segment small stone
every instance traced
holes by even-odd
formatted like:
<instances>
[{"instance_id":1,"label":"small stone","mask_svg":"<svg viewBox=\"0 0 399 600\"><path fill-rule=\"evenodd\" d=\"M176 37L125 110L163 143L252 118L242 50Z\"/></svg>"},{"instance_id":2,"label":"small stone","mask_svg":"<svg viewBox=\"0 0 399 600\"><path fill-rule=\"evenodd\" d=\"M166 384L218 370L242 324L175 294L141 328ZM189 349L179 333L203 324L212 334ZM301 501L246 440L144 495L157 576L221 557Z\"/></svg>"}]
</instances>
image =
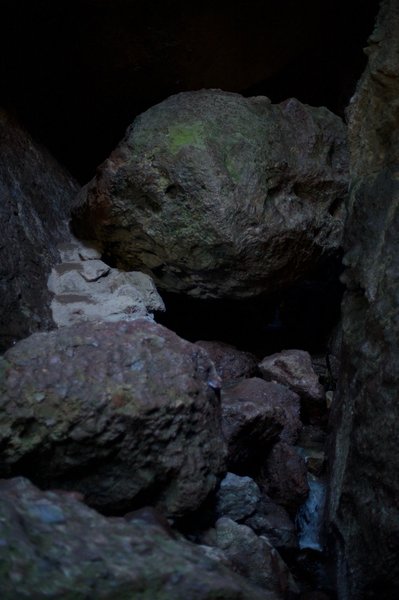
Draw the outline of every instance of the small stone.
<instances>
[{"instance_id":1,"label":"small stone","mask_svg":"<svg viewBox=\"0 0 399 600\"><path fill-rule=\"evenodd\" d=\"M232 473L228 473L221 482L217 495L216 514L221 517L223 516L228 517L235 521L241 521L251 516L255 511L261 499L261 493L259 488L255 481L249 477L241 477Z\"/></svg>"},{"instance_id":2,"label":"small stone","mask_svg":"<svg viewBox=\"0 0 399 600\"><path fill-rule=\"evenodd\" d=\"M229 344L217 341L208 341L200 340L195 343L207 351L211 359L214 363L217 371L222 380L233 380L245 377L245 378L255 376L257 369L257 361L255 356L247 352L241 351Z\"/></svg>"}]
</instances>

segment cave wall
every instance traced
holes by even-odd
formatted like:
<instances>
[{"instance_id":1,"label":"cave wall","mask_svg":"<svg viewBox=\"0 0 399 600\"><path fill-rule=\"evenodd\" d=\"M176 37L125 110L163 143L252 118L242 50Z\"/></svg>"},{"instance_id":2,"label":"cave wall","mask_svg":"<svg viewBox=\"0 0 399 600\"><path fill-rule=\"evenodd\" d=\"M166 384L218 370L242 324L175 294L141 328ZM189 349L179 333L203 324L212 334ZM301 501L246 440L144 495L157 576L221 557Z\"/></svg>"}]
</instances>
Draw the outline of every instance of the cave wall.
<instances>
[{"instance_id":1,"label":"cave wall","mask_svg":"<svg viewBox=\"0 0 399 600\"><path fill-rule=\"evenodd\" d=\"M398 435L399 409L398 399L399 307L399 5L396 0L385 0L367 49L368 63L348 112L351 155L351 190L346 233L345 282L348 288L343 301L343 357L339 391L332 417L334 432L332 475L329 508L330 527L338 559L337 583L339 600L381 599L390 600L399 597L399 468Z\"/></svg>"}]
</instances>

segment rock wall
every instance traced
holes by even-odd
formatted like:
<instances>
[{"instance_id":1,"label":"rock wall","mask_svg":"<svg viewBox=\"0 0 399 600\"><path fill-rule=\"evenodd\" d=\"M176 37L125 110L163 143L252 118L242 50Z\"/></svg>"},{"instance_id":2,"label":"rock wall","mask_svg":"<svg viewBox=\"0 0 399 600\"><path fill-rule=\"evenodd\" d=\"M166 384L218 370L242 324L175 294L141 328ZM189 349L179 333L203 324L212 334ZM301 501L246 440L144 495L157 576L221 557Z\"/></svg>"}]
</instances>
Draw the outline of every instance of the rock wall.
<instances>
[{"instance_id":1,"label":"rock wall","mask_svg":"<svg viewBox=\"0 0 399 600\"><path fill-rule=\"evenodd\" d=\"M351 192L345 244L347 248L345 281L348 289L343 304L343 348L341 381L332 419L334 430L332 476L329 506L330 525L338 558L337 586L339 600L355 600L377 598L391 599L399 597L399 484L398 421L399 415L398 392L399 375L397 366L399 347L398 311L399 303L399 140L399 5L396 0L385 0L382 4L376 27L366 50L370 60L349 109L349 132L351 151Z\"/></svg>"},{"instance_id":2,"label":"rock wall","mask_svg":"<svg viewBox=\"0 0 399 600\"><path fill-rule=\"evenodd\" d=\"M69 237L67 221L72 201L79 187L69 174L5 111L0 109L0 324L0 353L16 340L25 337L34 331L46 329L53 327L49 306L51 299L46 284L51 268L59 259L56 245Z\"/></svg>"}]
</instances>

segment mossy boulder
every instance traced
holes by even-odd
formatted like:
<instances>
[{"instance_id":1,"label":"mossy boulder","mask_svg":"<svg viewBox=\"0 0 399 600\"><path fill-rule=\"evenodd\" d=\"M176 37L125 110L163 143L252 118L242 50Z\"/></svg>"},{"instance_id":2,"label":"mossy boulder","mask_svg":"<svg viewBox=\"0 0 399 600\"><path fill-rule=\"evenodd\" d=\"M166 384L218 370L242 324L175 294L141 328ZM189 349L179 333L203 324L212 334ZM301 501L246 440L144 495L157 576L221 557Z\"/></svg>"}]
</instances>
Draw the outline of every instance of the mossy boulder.
<instances>
[{"instance_id":1,"label":"mossy boulder","mask_svg":"<svg viewBox=\"0 0 399 600\"><path fill-rule=\"evenodd\" d=\"M347 165L346 130L342 121L325 108L312 108L292 99L275 106L265 97L245 98L237 94L210 89L174 95L140 115L128 130L124 139L98 171L96 178L83 190L73 218L75 231L83 237L101 240L107 252L119 267L148 272L162 289L207 298L242 298L276 290L292 282L317 263L321 255L335 252L340 246L343 222L342 205L346 195L348 178Z\"/></svg>"}]
</instances>

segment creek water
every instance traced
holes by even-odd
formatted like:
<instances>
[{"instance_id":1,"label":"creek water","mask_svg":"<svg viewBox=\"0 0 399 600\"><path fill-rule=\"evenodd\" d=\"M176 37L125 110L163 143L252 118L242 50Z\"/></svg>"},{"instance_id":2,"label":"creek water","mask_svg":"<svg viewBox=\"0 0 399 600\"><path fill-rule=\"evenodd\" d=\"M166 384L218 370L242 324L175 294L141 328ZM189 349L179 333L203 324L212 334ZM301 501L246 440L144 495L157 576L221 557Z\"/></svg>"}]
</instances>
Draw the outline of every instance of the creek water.
<instances>
[{"instance_id":1,"label":"creek water","mask_svg":"<svg viewBox=\"0 0 399 600\"><path fill-rule=\"evenodd\" d=\"M308 476L309 490L309 494L306 501L299 510L296 520L298 534L299 546L300 550L313 550L319 552L323 552L322 533L324 510L326 495L326 484L321 480L311 475Z\"/></svg>"}]
</instances>

